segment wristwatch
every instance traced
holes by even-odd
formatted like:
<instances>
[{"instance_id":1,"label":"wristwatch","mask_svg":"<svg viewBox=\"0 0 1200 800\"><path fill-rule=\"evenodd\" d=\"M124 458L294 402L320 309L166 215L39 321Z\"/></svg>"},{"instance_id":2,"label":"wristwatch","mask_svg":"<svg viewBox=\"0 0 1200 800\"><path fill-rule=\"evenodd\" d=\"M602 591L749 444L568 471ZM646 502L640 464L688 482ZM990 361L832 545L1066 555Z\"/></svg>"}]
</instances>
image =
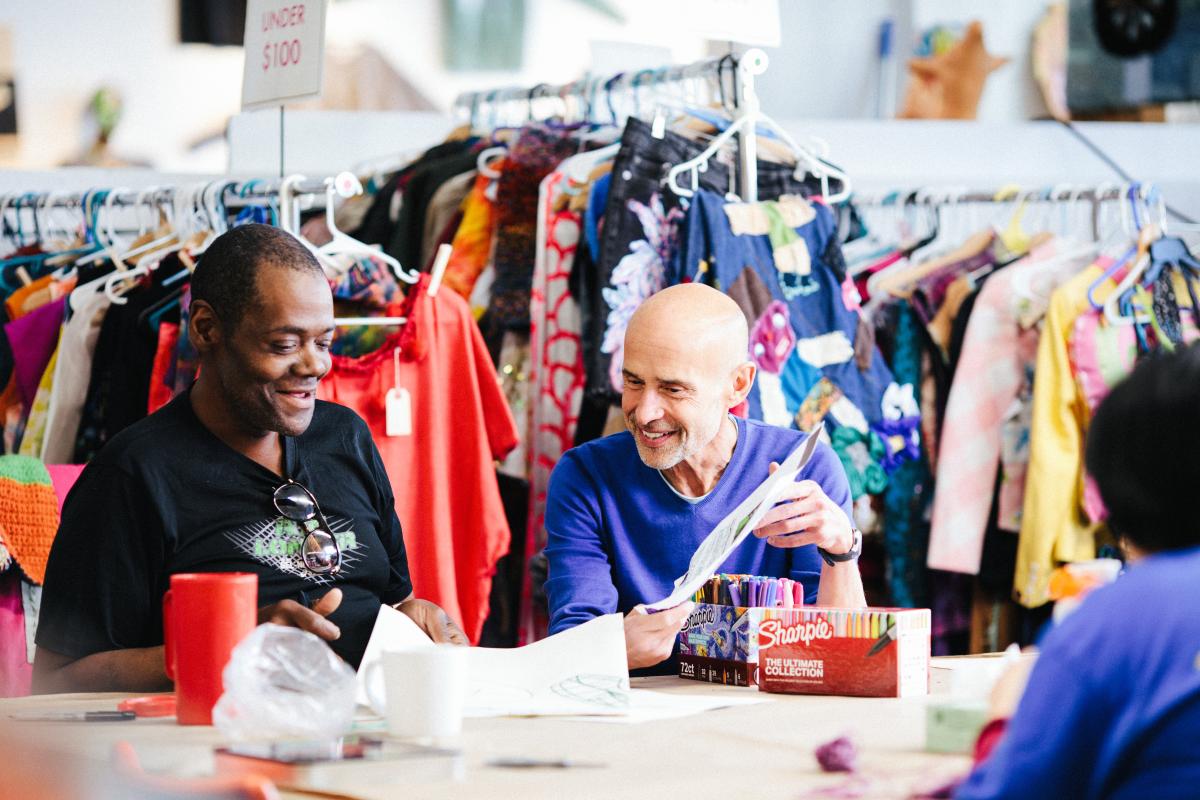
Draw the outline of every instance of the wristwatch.
<instances>
[{"instance_id":1,"label":"wristwatch","mask_svg":"<svg viewBox=\"0 0 1200 800\"><path fill-rule=\"evenodd\" d=\"M856 528L852 528L852 546L847 552L839 554L831 553L822 548L818 547L818 552L827 564L834 566L839 563L843 563L857 560L861 554L862 548L862 534L860 530Z\"/></svg>"}]
</instances>

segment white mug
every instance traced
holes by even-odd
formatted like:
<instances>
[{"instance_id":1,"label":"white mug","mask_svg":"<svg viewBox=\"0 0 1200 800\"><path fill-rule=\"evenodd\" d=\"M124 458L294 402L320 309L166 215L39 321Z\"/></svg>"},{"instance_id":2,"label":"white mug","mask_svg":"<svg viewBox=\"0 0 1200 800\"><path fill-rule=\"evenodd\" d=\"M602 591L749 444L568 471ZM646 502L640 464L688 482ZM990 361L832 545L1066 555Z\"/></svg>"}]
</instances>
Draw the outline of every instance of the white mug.
<instances>
[{"instance_id":1,"label":"white mug","mask_svg":"<svg viewBox=\"0 0 1200 800\"><path fill-rule=\"evenodd\" d=\"M383 652L378 660L368 667L365 683L371 706L382 712L386 719L389 733L397 737L419 739L438 739L457 736L461 731L467 684L467 647L439 643L435 646ZM375 674L380 668L383 672L382 682ZM381 684L385 695L381 698L377 692Z\"/></svg>"}]
</instances>

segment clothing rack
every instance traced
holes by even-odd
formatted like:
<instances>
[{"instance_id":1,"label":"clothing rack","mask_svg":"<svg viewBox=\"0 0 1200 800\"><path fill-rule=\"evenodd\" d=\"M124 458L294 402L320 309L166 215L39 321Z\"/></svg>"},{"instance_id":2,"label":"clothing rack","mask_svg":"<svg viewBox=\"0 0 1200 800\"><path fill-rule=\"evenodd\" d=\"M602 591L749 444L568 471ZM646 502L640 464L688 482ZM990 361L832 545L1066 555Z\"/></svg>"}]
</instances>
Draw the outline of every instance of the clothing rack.
<instances>
[{"instance_id":1,"label":"clothing rack","mask_svg":"<svg viewBox=\"0 0 1200 800\"><path fill-rule=\"evenodd\" d=\"M475 128L480 126L484 106L493 125L499 117L512 118L498 113L506 106L525 106L525 122L540 118L534 113L536 100L557 99L561 105L559 116L563 121L596 122L597 98L603 93L609 120L614 124L619 124L619 116L613 104L614 93L632 96L635 114L641 112L642 90L658 91L669 86L685 94L690 87L715 85L717 96L708 99L717 101L736 119L743 115L759 115L759 103L754 84L755 77L764 73L768 63L767 55L759 48L752 48L739 57L732 54L684 65L668 66L606 76L587 76L577 81L559 85L539 84L532 87L506 87L460 94L454 102L453 113ZM743 199L753 203L757 198L757 155L756 124L742 126L738 132L739 188ZM728 69L732 80L732 90L727 93L725 75Z\"/></svg>"},{"instance_id":2,"label":"clothing rack","mask_svg":"<svg viewBox=\"0 0 1200 800\"><path fill-rule=\"evenodd\" d=\"M82 190L17 191L0 194L0 226L6 235L12 231L37 232L46 212L52 210L78 211L94 218L101 212L119 209L130 212L138 208L162 210L189 205L214 215L228 210L277 203L281 207L298 198L306 200L305 208L311 208L325 200L331 182L342 197L355 193L343 190L342 176L314 179L294 175L281 179L211 179L173 185L151 185L138 188L122 187L98 187ZM127 224L107 226L114 232L129 233L133 230ZM121 220L143 229L144 224L127 213Z\"/></svg>"},{"instance_id":3,"label":"clothing rack","mask_svg":"<svg viewBox=\"0 0 1200 800\"><path fill-rule=\"evenodd\" d=\"M225 179L198 182L190 186L153 186L140 189L120 187L95 188L82 191L45 191L13 192L0 195L0 215L11 209L82 208L87 204L99 204L122 207L150 204L165 204L182 197L185 192L199 197L219 190L225 205L231 207L253 204L245 201L277 198L283 189L284 180L276 179L267 180L253 179L244 181ZM323 195L326 191L326 179L306 180L288 183L287 190L293 196L308 196Z\"/></svg>"},{"instance_id":4,"label":"clothing rack","mask_svg":"<svg viewBox=\"0 0 1200 800\"><path fill-rule=\"evenodd\" d=\"M699 61L684 65L667 66L605 76L586 75L577 81L559 85L541 84L531 87L500 87L487 90L461 93L454 101L452 113L475 126L482 122L485 112L493 121L503 106L525 105L527 120L535 120L534 105L537 100L556 99L561 103L563 120L595 121L595 111L607 110L614 125L619 121L613 103L614 96L631 95L636 103L642 90L657 90L669 85L679 89L711 80L715 83L721 104L731 110L736 107L737 97L727 97L725 86L725 72L736 75L740 59L730 53L720 58ZM602 107L597 101L602 97L606 103ZM572 99L576 107L571 108Z\"/></svg>"},{"instance_id":5,"label":"clothing rack","mask_svg":"<svg viewBox=\"0 0 1200 800\"><path fill-rule=\"evenodd\" d=\"M1050 187L1023 187L1013 184L994 191L970 190L963 187L929 187L912 190L890 190L879 192L856 192L851 200L854 206L876 208L914 206L938 208L957 205L1000 204L1020 205L1027 202L1046 203L1090 203L1093 234L1098 235L1101 207L1105 202L1128 201L1132 207L1136 202L1157 217L1161 227L1165 229L1166 205L1162 194L1154 184L1110 182L1091 187L1062 184Z\"/></svg>"}]
</instances>

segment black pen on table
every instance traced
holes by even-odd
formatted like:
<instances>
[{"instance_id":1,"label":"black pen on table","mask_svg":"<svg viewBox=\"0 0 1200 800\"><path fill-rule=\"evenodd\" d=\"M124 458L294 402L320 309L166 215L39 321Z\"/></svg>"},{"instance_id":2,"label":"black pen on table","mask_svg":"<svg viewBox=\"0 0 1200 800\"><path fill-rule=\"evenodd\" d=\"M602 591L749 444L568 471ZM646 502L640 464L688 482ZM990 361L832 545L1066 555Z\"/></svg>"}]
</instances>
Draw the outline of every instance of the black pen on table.
<instances>
[{"instance_id":1,"label":"black pen on table","mask_svg":"<svg viewBox=\"0 0 1200 800\"><path fill-rule=\"evenodd\" d=\"M18 721L35 722L111 722L128 721L136 719L136 713L131 711L98 711L76 712L20 712L8 715L10 718Z\"/></svg>"}]
</instances>

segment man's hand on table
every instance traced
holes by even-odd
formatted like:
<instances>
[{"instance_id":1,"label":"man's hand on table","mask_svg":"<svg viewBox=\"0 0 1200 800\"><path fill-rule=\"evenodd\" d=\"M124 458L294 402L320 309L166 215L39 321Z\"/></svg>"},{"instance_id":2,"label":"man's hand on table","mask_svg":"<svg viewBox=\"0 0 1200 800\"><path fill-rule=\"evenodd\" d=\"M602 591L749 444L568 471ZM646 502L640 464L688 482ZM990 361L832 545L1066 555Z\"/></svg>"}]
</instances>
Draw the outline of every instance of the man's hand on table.
<instances>
[{"instance_id":1,"label":"man's hand on table","mask_svg":"<svg viewBox=\"0 0 1200 800\"><path fill-rule=\"evenodd\" d=\"M468 646L469 641L465 634L449 617L443 609L430 601L417 599L411 596L394 607L410 617L434 642Z\"/></svg>"},{"instance_id":2,"label":"man's hand on table","mask_svg":"<svg viewBox=\"0 0 1200 800\"><path fill-rule=\"evenodd\" d=\"M669 658L680 630L694 608L694 602L688 601L676 607L658 613L648 613L644 605L637 606L625 616L624 622L628 667L634 669L653 666Z\"/></svg>"},{"instance_id":3,"label":"man's hand on table","mask_svg":"<svg viewBox=\"0 0 1200 800\"><path fill-rule=\"evenodd\" d=\"M341 589L334 588L321 597L310 609L293 600L284 600L258 610L258 624L271 623L298 628L309 632L327 641L332 641L340 638L340 629L326 618L330 614L339 606L342 599Z\"/></svg>"},{"instance_id":4,"label":"man's hand on table","mask_svg":"<svg viewBox=\"0 0 1200 800\"><path fill-rule=\"evenodd\" d=\"M767 539L768 543L776 547L791 548L814 544L831 554L845 554L854 546L854 535L851 523L842 508L828 497L816 481L806 480L793 483L785 490L780 503L767 513L754 531L755 536ZM772 474L779 468L774 462L769 466Z\"/></svg>"}]
</instances>

